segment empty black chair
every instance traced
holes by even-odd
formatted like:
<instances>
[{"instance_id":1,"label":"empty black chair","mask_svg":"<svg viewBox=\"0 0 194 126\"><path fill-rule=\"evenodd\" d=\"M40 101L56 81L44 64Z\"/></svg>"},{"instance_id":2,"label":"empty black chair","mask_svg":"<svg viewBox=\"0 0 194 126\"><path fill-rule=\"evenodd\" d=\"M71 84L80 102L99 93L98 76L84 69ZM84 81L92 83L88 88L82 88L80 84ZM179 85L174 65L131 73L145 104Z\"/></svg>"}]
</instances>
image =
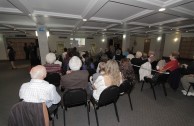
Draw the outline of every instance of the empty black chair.
<instances>
[{"instance_id":1,"label":"empty black chair","mask_svg":"<svg viewBox=\"0 0 194 126\"><path fill-rule=\"evenodd\" d=\"M58 74L60 73L48 73L45 79L47 81L51 84L55 85L57 88L60 84L60 82L61 76Z\"/></svg>"},{"instance_id":2,"label":"empty black chair","mask_svg":"<svg viewBox=\"0 0 194 126\"><path fill-rule=\"evenodd\" d=\"M131 110L133 110L132 102L131 99L130 94L134 86L133 85L130 81L131 80L126 80L119 86L119 90L120 94L125 93L127 94L129 99Z\"/></svg>"},{"instance_id":3,"label":"empty black chair","mask_svg":"<svg viewBox=\"0 0 194 126\"><path fill-rule=\"evenodd\" d=\"M187 96L189 91L191 87L194 89L194 83L190 82L189 81L190 85L187 91L186 96Z\"/></svg>"},{"instance_id":4,"label":"empty black chair","mask_svg":"<svg viewBox=\"0 0 194 126\"><path fill-rule=\"evenodd\" d=\"M116 103L119 97L119 87L114 85L112 86L111 86L107 88L102 92L98 101L96 101L92 96L91 101L94 107L95 113L96 118L97 126L99 126L97 111L97 109L101 108L100 107L108 105L112 103L114 104L115 111L117 118L117 119L119 123L119 118L117 108Z\"/></svg>"},{"instance_id":5,"label":"empty black chair","mask_svg":"<svg viewBox=\"0 0 194 126\"><path fill-rule=\"evenodd\" d=\"M156 99L156 98L154 86L157 85L162 84L163 90L166 97L167 95L165 84L167 82L169 74L167 73L163 73L159 74L161 73L156 73L153 77L153 78L144 77L144 82L143 80L141 90L142 92L143 88L145 82L149 83L152 89L154 95L155 101Z\"/></svg>"},{"instance_id":6,"label":"empty black chair","mask_svg":"<svg viewBox=\"0 0 194 126\"><path fill-rule=\"evenodd\" d=\"M67 109L68 108L78 106L83 105L87 106L87 113L88 119L88 123L90 126L89 111L89 110L87 98L87 94L85 90L86 89L77 88L79 89L70 89L66 91L63 95L63 108L64 122L64 126L65 126L65 112Z\"/></svg>"}]
</instances>

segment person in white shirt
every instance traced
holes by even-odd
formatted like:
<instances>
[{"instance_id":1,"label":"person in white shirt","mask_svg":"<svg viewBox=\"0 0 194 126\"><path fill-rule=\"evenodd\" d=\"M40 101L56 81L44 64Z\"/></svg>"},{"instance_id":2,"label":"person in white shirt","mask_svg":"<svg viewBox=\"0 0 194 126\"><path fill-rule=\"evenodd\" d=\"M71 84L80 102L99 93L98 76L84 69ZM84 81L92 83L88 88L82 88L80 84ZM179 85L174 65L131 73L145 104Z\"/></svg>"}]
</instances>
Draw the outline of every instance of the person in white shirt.
<instances>
[{"instance_id":1,"label":"person in white shirt","mask_svg":"<svg viewBox=\"0 0 194 126\"><path fill-rule=\"evenodd\" d=\"M99 76L96 80L93 85L94 90L93 91L93 95L94 99L98 101L101 93L102 93L103 90L112 85L115 85L120 86L121 82L122 84L122 79L121 72L120 72L118 64L116 60L111 60L107 61L105 68L105 72L104 74Z\"/></svg>"},{"instance_id":2,"label":"person in white shirt","mask_svg":"<svg viewBox=\"0 0 194 126\"><path fill-rule=\"evenodd\" d=\"M20 87L19 95L20 99L21 99L26 102L39 103L45 102L47 107L48 107L49 112L51 112L57 108L57 104L61 101L61 98L59 94L57 93L56 88L54 85L50 84L46 81L43 79L45 78L47 73L46 74L46 69L44 66L40 65L33 67L30 72L31 78L30 82L29 82L22 84L21 89Z\"/></svg>"}]
</instances>

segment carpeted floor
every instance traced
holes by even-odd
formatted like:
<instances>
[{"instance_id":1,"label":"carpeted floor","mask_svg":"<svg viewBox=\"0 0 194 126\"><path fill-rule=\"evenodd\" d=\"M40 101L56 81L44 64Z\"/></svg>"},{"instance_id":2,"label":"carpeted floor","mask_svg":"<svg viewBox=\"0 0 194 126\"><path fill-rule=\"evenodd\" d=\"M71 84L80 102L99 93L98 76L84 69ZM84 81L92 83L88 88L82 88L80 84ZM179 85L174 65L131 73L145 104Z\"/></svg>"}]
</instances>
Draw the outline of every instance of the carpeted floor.
<instances>
[{"instance_id":1,"label":"carpeted floor","mask_svg":"<svg viewBox=\"0 0 194 126\"><path fill-rule=\"evenodd\" d=\"M117 122L116 116L114 110L114 106L110 105L99 109L98 112L99 122L100 126L194 126L194 97L189 96L187 97L181 94L182 86L176 92L171 89L167 86L167 92L168 96L165 97L161 86L155 86L157 100L154 100L153 93L148 84L144 86L143 92L140 92L141 83L137 83L131 95L134 110L131 112L128 96L126 95L120 97L117 103L118 111L120 119L120 122ZM10 108L19 100L18 93L21 84L30 80L28 72L29 72L29 61L17 61L16 64L18 67L18 69L12 70L10 69L10 65L8 61L0 61L0 107L0 126L7 126L7 122ZM66 126L88 126L87 120L87 116L86 109L83 105L79 107L73 108L68 109L66 115ZM59 120L55 119L55 126L63 126L63 115L62 110L63 109L59 108ZM91 108L90 114L91 126L96 126L96 122L95 117L94 110Z\"/></svg>"}]
</instances>

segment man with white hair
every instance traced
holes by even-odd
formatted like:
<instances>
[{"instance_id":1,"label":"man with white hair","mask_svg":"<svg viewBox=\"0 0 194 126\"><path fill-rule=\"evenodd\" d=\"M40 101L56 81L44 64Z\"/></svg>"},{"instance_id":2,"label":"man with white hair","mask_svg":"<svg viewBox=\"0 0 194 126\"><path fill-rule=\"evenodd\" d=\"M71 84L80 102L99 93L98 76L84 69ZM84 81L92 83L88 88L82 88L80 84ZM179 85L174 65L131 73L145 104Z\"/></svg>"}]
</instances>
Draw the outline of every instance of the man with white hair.
<instances>
[{"instance_id":1,"label":"man with white hair","mask_svg":"<svg viewBox=\"0 0 194 126\"><path fill-rule=\"evenodd\" d=\"M21 89L20 87L19 95L20 99L21 99L26 102L39 103L45 102L48 108L49 112L51 112L57 107L56 103L57 105L61 100L61 98L59 94L58 94L54 85L50 84L46 81L44 79L46 76L46 70L44 66L40 65L33 67L30 72L31 78L30 82L29 82L22 84Z\"/></svg>"},{"instance_id":2,"label":"man with white hair","mask_svg":"<svg viewBox=\"0 0 194 126\"><path fill-rule=\"evenodd\" d=\"M86 88L88 83L88 78L89 74L87 70L80 70L80 69L82 65L82 63L79 57L75 56L74 56L70 59L69 64L69 66L71 70L67 71L67 74L61 77L61 83L60 81L61 89L69 89L82 88Z\"/></svg>"}]
</instances>

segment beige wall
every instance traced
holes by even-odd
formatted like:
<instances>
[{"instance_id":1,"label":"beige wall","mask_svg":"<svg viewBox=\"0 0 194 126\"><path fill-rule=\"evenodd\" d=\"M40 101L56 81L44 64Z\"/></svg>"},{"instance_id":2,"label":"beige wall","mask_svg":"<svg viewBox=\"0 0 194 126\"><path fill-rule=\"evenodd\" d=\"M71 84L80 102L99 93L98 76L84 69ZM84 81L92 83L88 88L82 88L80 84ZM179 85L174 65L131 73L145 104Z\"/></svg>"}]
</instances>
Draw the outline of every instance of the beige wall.
<instances>
[{"instance_id":1,"label":"beige wall","mask_svg":"<svg viewBox=\"0 0 194 126\"><path fill-rule=\"evenodd\" d=\"M105 42L100 41L102 40L102 37L100 36L96 36L98 37L92 37L95 39L86 39L85 42L86 45L82 47L78 47L76 48L80 51L90 51L91 49L91 45L94 44L96 45L96 49L95 47L96 52L99 52L100 48L101 48L105 49L107 46L107 42L105 37ZM69 48L71 48L70 42L70 38L74 36L65 36L67 37L66 39L62 38L60 38L56 35L51 35L50 37L49 35L48 41L49 47L51 51L57 50L57 45L60 44L64 44L64 47ZM86 38L86 36L82 35L77 35L79 36L75 36L73 37L80 38Z\"/></svg>"}]
</instances>

